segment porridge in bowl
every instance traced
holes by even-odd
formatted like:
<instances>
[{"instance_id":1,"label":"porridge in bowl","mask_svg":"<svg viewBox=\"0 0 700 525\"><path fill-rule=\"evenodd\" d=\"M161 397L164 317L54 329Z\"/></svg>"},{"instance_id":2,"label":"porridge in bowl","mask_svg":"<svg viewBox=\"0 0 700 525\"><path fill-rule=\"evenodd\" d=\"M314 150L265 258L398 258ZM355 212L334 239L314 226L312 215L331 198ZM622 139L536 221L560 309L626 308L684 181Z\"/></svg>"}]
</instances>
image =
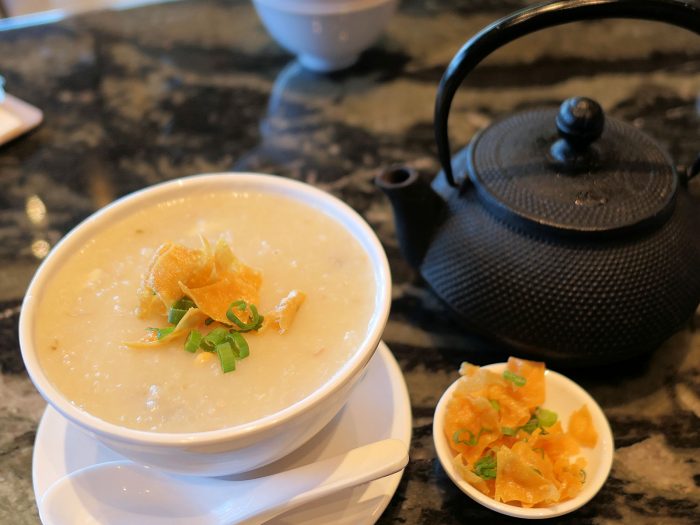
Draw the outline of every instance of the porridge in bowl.
<instances>
[{"instance_id":1,"label":"porridge in bowl","mask_svg":"<svg viewBox=\"0 0 700 525\"><path fill-rule=\"evenodd\" d=\"M35 345L41 367L52 384L75 405L108 422L139 430L173 433L202 432L245 424L276 413L304 399L331 379L364 341L378 306L376 275L364 248L344 226L328 214L284 196L253 191L232 190L224 192L201 191L146 206L101 230L60 265L38 301L35 322ZM248 330L226 320L223 311L213 314L201 290L217 279L204 280L188 288L179 274L173 277L182 294L204 312L183 333L167 338L167 330L178 324L177 318L167 320L176 295L160 294L144 285L152 264L165 242L202 255L229 246L236 260L261 278L255 300L231 306L246 297L225 296L224 310L235 315ZM193 332L204 338L214 330L227 335L236 360L191 342ZM289 324L284 324L275 313L294 302ZM144 290L159 296L154 308L144 306ZM265 318L255 328L251 305ZM245 354L234 343L244 338Z\"/></svg>"}]
</instances>

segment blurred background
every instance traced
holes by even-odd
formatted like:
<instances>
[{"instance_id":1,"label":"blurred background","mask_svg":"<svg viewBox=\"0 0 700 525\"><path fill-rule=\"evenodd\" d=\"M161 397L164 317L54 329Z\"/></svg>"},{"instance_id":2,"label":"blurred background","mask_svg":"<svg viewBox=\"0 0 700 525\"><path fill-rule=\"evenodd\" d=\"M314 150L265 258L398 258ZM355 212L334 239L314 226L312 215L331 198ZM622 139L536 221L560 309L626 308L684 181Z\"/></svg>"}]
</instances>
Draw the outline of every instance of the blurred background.
<instances>
[{"instance_id":1,"label":"blurred background","mask_svg":"<svg viewBox=\"0 0 700 525\"><path fill-rule=\"evenodd\" d=\"M41 0L0 0L0 15L3 17L10 17L41 14L58 10L75 12L76 11L84 11L108 7L121 6L125 7L140 4L152 3L152 0Z\"/></svg>"}]
</instances>

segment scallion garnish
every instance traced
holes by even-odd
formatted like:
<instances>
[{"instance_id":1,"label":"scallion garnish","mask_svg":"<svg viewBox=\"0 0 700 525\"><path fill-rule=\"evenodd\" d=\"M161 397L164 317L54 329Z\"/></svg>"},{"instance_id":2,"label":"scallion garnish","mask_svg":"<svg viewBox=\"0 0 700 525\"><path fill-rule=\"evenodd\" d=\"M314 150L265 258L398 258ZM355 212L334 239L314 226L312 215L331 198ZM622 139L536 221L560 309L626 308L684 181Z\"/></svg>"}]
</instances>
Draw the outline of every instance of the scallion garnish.
<instances>
[{"instance_id":1,"label":"scallion garnish","mask_svg":"<svg viewBox=\"0 0 700 525\"><path fill-rule=\"evenodd\" d=\"M184 347L186 351L191 353L195 353L200 346L202 338L202 334L197 330L192 330L189 334L187 338L185 343L185 347Z\"/></svg>"},{"instance_id":2,"label":"scallion garnish","mask_svg":"<svg viewBox=\"0 0 700 525\"><path fill-rule=\"evenodd\" d=\"M505 427L501 427L501 431L503 435L511 437L516 436L518 429L519 428L507 427L503 426Z\"/></svg>"},{"instance_id":3,"label":"scallion garnish","mask_svg":"<svg viewBox=\"0 0 700 525\"><path fill-rule=\"evenodd\" d=\"M184 296L171 305L175 308L187 310L196 307L196 304L189 297L185 296Z\"/></svg>"},{"instance_id":4,"label":"scallion garnish","mask_svg":"<svg viewBox=\"0 0 700 525\"><path fill-rule=\"evenodd\" d=\"M508 381L512 382L515 386L520 387L524 386L526 383L526 378L522 376L518 375L514 373L509 370L505 370L503 373L503 378Z\"/></svg>"},{"instance_id":5,"label":"scallion garnish","mask_svg":"<svg viewBox=\"0 0 700 525\"><path fill-rule=\"evenodd\" d=\"M540 426L545 427L550 427L555 424L558 418L557 414L555 412L539 407L535 410L535 414L539 422Z\"/></svg>"},{"instance_id":6,"label":"scallion garnish","mask_svg":"<svg viewBox=\"0 0 700 525\"><path fill-rule=\"evenodd\" d=\"M495 479L497 470L497 464L495 456L490 455L481 458L474 463L474 468L473 472L478 476L486 480L491 479Z\"/></svg>"},{"instance_id":7,"label":"scallion garnish","mask_svg":"<svg viewBox=\"0 0 700 525\"><path fill-rule=\"evenodd\" d=\"M248 305L244 300L232 302L226 313L226 317L237 327L237 332L246 332L259 329L262 325L264 317L258 313L256 306L253 304ZM250 322L248 323L243 322L234 312L234 308L244 313L248 308L250 311Z\"/></svg>"},{"instance_id":8,"label":"scallion garnish","mask_svg":"<svg viewBox=\"0 0 700 525\"><path fill-rule=\"evenodd\" d=\"M537 417L534 414L529 421L525 424L520 427L520 429L524 430L526 432L531 434L532 432L538 428L539 424Z\"/></svg>"},{"instance_id":9,"label":"scallion garnish","mask_svg":"<svg viewBox=\"0 0 700 525\"><path fill-rule=\"evenodd\" d=\"M171 324L177 325L187 312L187 310L178 309L171 307L168 313L168 322L173 323Z\"/></svg>"},{"instance_id":10,"label":"scallion garnish","mask_svg":"<svg viewBox=\"0 0 700 525\"><path fill-rule=\"evenodd\" d=\"M462 429L456 430L453 434L452 439L455 444L464 444L469 446L473 446L477 444L479 439L481 435L487 432L490 432L490 430L482 427L477 435L474 435L474 433L467 429ZM470 436L468 440L464 440L460 439L461 435L467 432Z\"/></svg>"},{"instance_id":11,"label":"scallion garnish","mask_svg":"<svg viewBox=\"0 0 700 525\"><path fill-rule=\"evenodd\" d=\"M166 327L164 328L147 328L147 330L151 331L156 333L156 336L159 341L174 331L175 327Z\"/></svg>"},{"instance_id":12,"label":"scallion garnish","mask_svg":"<svg viewBox=\"0 0 700 525\"><path fill-rule=\"evenodd\" d=\"M243 359L249 356L249 346L247 342L243 336L237 332L234 331L230 332L227 340L231 341L235 347L236 353L238 359Z\"/></svg>"},{"instance_id":13,"label":"scallion garnish","mask_svg":"<svg viewBox=\"0 0 700 525\"><path fill-rule=\"evenodd\" d=\"M556 413L552 411L539 407L538 407L528 422L521 426L516 428L510 427L501 427L501 433L506 436L516 436L517 432L521 429L528 433L534 432L538 427L542 429L542 432L545 436L547 433L544 427L550 427L556 423L558 417Z\"/></svg>"},{"instance_id":14,"label":"scallion garnish","mask_svg":"<svg viewBox=\"0 0 700 525\"><path fill-rule=\"evenodd\" d=\"M205 351L213 352L218 344L225 342L228 332L225 328L216 328L203 337L200 343L200 348Z\"/></svg>"},{"instance_id":15,"label":"scallion garnish","mask_svg":"<svg viewBox=\"0 0 700 525\"><path fill-rule=\"evenodd\" d=\"M500 411L500 404L497 400L491 399L488 400L493 409L497 411L497 412Z\"/></svg>"},{"instance_id":16,"label":"scallion garnish","mask_svg":"<svg viewBox=\"0 0 700 525\"><path fill-rule=\"evenodd\" d=\"M215 348L221 363L222 371L225 373L232 371L234 371L236 367L235 362L235 357L233 349L230 343L227 341L222 343L217 344Z\"/></svg>"},{"instance_id":17,"label":"scallion garnish","mask_svg":"<svg viewBox=\"0 0 700 525\"><path fill-rule=\"evenodd\" d=\"M168 322L177 325L182 318L187 312L190 308L194 308L196 305L192 300L185 296L175 302L171 307L168 312Z\"/></svg>"},{"instance_id":18,"label":"scallion garnish","mask_svg":"<svg viewBox=\"0 0 700 525\"><path fill-rule=\"evenodd\" d=\"M195 353L199 349L208 352L217 352L224 374L236 369L235 361L243 359L250 355L249 345L241 333L259 329L264 319L257 310L256 306L241 300L231 303L226 314L227 318L236 326L232 328L219 326L205 335L198 330L194 329L189 332L183 348L188 352ZM177 325L191 308L196 308L196 304L188 297L184 296L173 304L169 310L168 319L171 323ZM148 328L156 333L158 340L173 332L175 326L164 328ZM243 321L234 313L234 309L244 312L249 311L249 323ZM208 325L213 323L215 319L207 318L203 324Z\"/></svg>"}]
</instances>

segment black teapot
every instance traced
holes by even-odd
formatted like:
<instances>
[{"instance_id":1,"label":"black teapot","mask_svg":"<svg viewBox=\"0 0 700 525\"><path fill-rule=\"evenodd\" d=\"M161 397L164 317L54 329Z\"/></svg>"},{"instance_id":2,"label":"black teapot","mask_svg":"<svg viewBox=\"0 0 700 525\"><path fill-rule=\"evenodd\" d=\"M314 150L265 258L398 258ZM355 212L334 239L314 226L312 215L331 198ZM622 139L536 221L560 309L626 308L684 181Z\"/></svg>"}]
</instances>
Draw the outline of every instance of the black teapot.
<instances>
[{"instance_id":1,"label":"black teapot","mask_svg":"<svg viewBox=\"0 0 700 525\"><path fill-rule=\"evenodd\" d=\"M605 116L596 101L577 97L565 101L559 109L538 109L507 116L476 135L468 146L452 159L447 136L447 120L453 96L468 73L495 49L526 34L563 23L596 18L638 18L670 23L700 34L700 6L672 0L569 0L542 4L519 11L488 26L466 43L450 63L440 83L435 110L435 132L442 171L431 185L410 169L391 169L379 176L376 183L391 199L402 253L465 327L524 355L572 364L616 361L654 349L689 320L700 302L700 203L687 191L687 182L700 170L698 161L685 173L678 173L667 153L654 140L629 124Z\"/></svg>"}]
</instances>

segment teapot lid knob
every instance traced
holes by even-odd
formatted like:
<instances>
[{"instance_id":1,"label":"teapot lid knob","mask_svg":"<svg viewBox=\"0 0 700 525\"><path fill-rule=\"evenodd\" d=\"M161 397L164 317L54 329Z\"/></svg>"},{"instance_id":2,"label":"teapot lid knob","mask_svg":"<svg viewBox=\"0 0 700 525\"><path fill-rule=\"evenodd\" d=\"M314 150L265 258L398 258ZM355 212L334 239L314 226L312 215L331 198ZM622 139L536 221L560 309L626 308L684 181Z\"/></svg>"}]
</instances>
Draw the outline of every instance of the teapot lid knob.
<instances>
[{"instance_id":1,"label":"teapot lid knob","mask_svg":"<svg viewBox=\"0 0 700 525\"><path fill-rule=\"evenodd\" d=\"M556 125L560 136L572 147L577 150L583 150L600 137L603 131L605 120L605 116L601 107L596 101L586 97L573 97L566 100L561 104L556 120Z\"/></svg>"}]
</instances>

